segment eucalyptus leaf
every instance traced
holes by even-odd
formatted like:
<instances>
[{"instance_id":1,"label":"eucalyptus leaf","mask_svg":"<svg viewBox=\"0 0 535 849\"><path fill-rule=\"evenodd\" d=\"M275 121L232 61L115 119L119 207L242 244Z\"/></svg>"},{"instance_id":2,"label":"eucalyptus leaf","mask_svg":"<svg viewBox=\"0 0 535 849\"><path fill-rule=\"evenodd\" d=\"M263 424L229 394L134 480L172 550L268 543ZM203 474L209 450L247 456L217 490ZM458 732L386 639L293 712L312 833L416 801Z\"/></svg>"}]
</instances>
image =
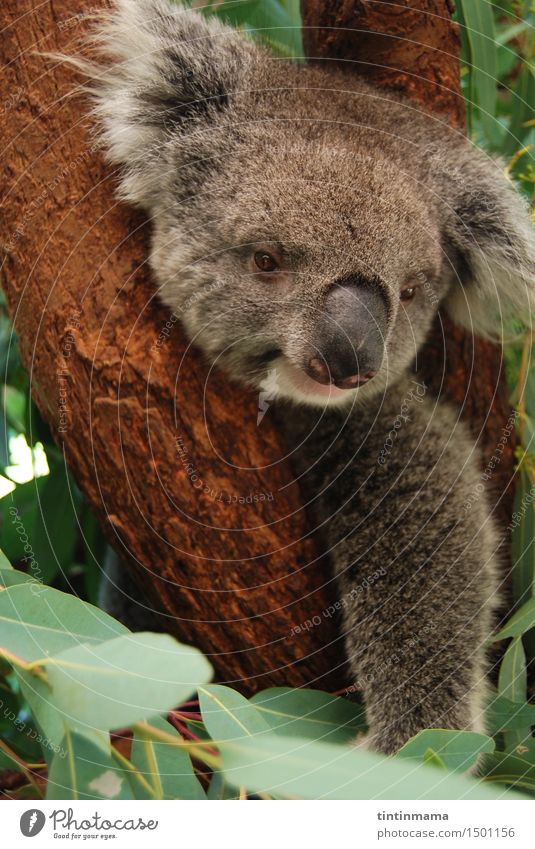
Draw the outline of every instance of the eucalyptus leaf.
<instances>
[{"instance_id":1,"label":"eucalyptus leaf","mask_svg":"<svg viewBox=\"0 0 535 849\"><path fill-rule=\"evenodd\" d=\"M462 14L461 21L464 26L464 37L470 53L470 75L471 85L470 98L473 105L477 104L481 122L488 140L495 146L500 146L502 133L495 118L497 94L497 47L493 12L491 4L487 2L473 2L473 0L459 0L459 7Z\"/></svg>"},{"instance_id":2,"label":"eucalyptus leaf","mask_svg":"<svg viewBox=\"0 0 535 849\"><path fill-rule=\"evenodd\" d=\"M525 703L521 704L513 702L507 698L499 695L492 698L488 706L486 716L486 723L490 734L496 734L500 732L509 731L535 725L535 705Z\"/></svg>"},{"instance_id":3,"label":"eucalyptus leaf","mask_svg":"<svg viewBox=\"0 0 535 849\"><path fill-rule=\"evenodd\" d=\"M521 467L517 480L513 513L512 558L513 564L513 595L516 607L519 607L534 595L535 581L535 548L534 544L535 530L535 512L531 503L531 491L532 483L530 475L525 467Z\"/></svg>"},{"instance_id":4,"label":"eucalyptus leaf","mask_svg":"<svg viewBox=\"0 0 535 849\"><path fill-rule=\"evenodd\" d=\"M50 765L56 751L59 751L65 731L65 725L63 717L51 699L51 692L48 685L34 675L22 669L17 669L17 677L19 681L22 693L32 713L36 726L45 742L42 747L44 756L48 764Z\"/></svg>"},{"instance_id":5,"label":"eucalyptus leaf","mask_svg":"<svg viewBox=\"0 0 535 849\"><path fill-rule=\"evenodd\" d=\"M333 696L322 691L302 688L297 689L287 688L270 688L254 695L250 701L257 709L273 731L285 736L298 736L331 742L348 742L356 737L358 732L366 730L364 711L360 705L343 698Z\"/></svg>"},{"instance_id":6,"label":"eucalyptus leaf","mask_svg":"<svg viewBox=\"0 0 535 849\"><path fill-rule=\"evenodd\" d=\"M211 677L212 671L210 664L199 650L181 644L167 634L141 633L123 635L99 644L80 644L58 654L48 660L45 667L51 689L51 699L70 724L108 730L128 726L135 722L166 712L187 699L197 688Z\"/></svg>"},{"instance_id":7,"label":"eucalyptus leaf","mask_svg":"<svg viewBox=\"0 0 535 849\"><path fill-rule=\"evenodd\" d=\"M213 774L207 792L207 798L210 800L235 800L239 798L239 790L226 782L223 773L216 770Z\"/></svg>"},{"instance_id":8,"label":"eucalyptus leaf","mask_svg":"<svg viewBox=\"0 0 535 849\"><path fill-rule=\"evenodd\" d=\"M527 62L523 66L517 81L513 98L511 117L505 144L505 153L511 155L521 148L529 130L527 124L535 118L535 77Z\"/></svg>"},{"instance_id":9,"label":"eucalyptus leaf","mask_svg":"<svg viewBox=\"0 0 535 849\"><path fill-rule=\"evenodd\" d=\"M4 553L0 548L0 569L5 570L9 570L14 571L12 566L10 562Z\"/></svg>"},{"instance_id":10,"label":"eucalyptus leaf","mask_svg":"<svg viewBox=\"0 0 535 849\"><path fill-rule=\"evenodd\" d=\"M25 558L27 563L33 563L32 558L33 550L30 538L31 530L34 524L38 501L45 482L45 477L39 477L22 484L17 484L15 489L0 499L0 526L2 530L2 548L9 561L16 562Z\"/></svg>"},{"instance_id":11,"label":"eucalyptus leaf","mask_svg":"<svg viewBox=\"0 0 535 849\"><path fill-rule=\"evenodd\" d=\"M515 637L511 642L506 651L500 666L498 684L498 690L500 694L514 702L521 704L525 703L527 699L527 674L526 659L522 641L522 637ZM505 747L520 743L527 737L531 736L531 729L529 725L524 728L505 732Z\"/></svg>"},{"instance_id":12,"label":"eucalyptus leaf","mask_svg":"<svg viewBox=\"0 0 535 849\"><path fill-rule=\"evenodd\" d=\"M396 799L494 799L509 798L502 790L464 776L408 762L401 758L387 758L352 747L269 734L256 736L219 744L226 780L235 786L245 786L249 792L266 793L271 795L309 799ZM522 798L516 794L510 794L510 798Z\"/></svg>"},{"instance_id":13,"label":"eucalyptus leaf","mask_svg":"<svg viewBox=\"0 0 535 849\"><path fill-rule=\"evenodd\" d=\"M521 636L535 626L535 598L530 598L509 620L503 628L494 636L493 641L498 641L505 638Z\"/></svg>"},{"instance_id":14,"label":"eucalyptus leaf","mask_svg":"<svg viewBox=\"0 0 535 849\"><path fill-rule=\"evenodd\" d=\"M527 677L526 660L522 642L522 637L515 637L511 642L504 656L500 667L498 685L498 690L501 695L513 702L522 704L526 702L527 698Z\"/></svg>"},{"instance_id":15,"label":"eucalyptus leaf","mask_svg":"<svg viewBox=\"0 0 535 849\"><path fill-rule=\"evenodd\" d=\"M532 738L504 752L499 752L485 757L486 781L509 785L513 785L535 797L535 742Z\"/></svg>"},{"instance_id":16,"label":"eucalyptus leaf","mask_svg":"<svg viewBox=\"0 0 535 849\"><path fill-rule=\"evenodd\" d=\"M7 751L0 747L0 770L9 769L18 772L22 772L20 762L17 758L15 753L12 754L10 751Z\"/></svg>"},{"instance_id":17,"label":"eucalyptus leaf","mask_svg":"<svg viewBox=\"0 0 535 849\"><path fill-rule=\"evenodd\" d=\"M49 772L47 786L47 799L74 800L90 799L95 800L121 800L133 798L126 771L114 763L109 749L95 743L94 739L68 728L62 740L61 750L53 759Z\"/></svg>"},{"instance_id":18,"label":"eucalyptus leaf","mask_svg":"<svg viewBox=\"0 0 535 849\"><path fill-rule=\"evenodd\" d=\"M251 31L257 38L276 51L290 57L301 58L303 54L300 11L297 3L284 4L276 0L243 0L239 4L232 0L227 0L212 6L207 6L202 9L206 14L214 14L227 23Z\"/></svg>"},{"instance_id":19,"label":"eucalyptus leaf","mask_svg":"<svg viewBox=\"0 0 535 849\"><path fill-rule=\"evenodd\" d=\"M71 646L91 642L98 643L117 635L129 633L127 628L104 612L68 594L40 584L25 582L0 592L0 655L5 652L16 656L25 662L43 660Z\"/></svg>"},{"instance_id":20,"label":"eucalyptus leaf","mask_svg":"<svg viewBox=\"0 0 535 849\"><path fill-rule=\"evenodd\" d=\"M133 741L130 761L152 787L153 795L149 794L139 783L132 781L132 788L136 798L178 799L206 799L206 795L194 771L189 755L184 751L168 743L152 739L149 734L143 732L144 723L137 726ZM177 741L181 741L180 734L162 717L153 717L146 723L147 729L154 728L176 737Z\"/></svg>"},{"instance_id":21,"label":"eucalyptus leaf","mask_svg":"<svg viewBox=\"0 0 535 849\"><path fill-rule=\"evenodd\" d=\"M255 706L235 690L222 685L206 685L198 688L200 708L204 723L210 735L215 741L240 739L240 737L270 732L270 727Z\"/></svg>"},{"instance_id":22,"label":"eucalyptus leaf","mask_svg":"<svg viewBox=\"0 0 535 849\"><path fill-rule=\"evenodd\" d=\"M429 747L425 752L423 756L422 761L424 764L433 766L442 769L447 769L445 762L439 757L440 756Z\"/></svg>"},{"instance_id":23,"label":"eucalyptus leaf","mask_svg":"<svg viewBox=\"0 0 535 849\"><path fill-rule=\"evenodd\" d=\"M0 590L6 588L20 584L24 584L33 582L34 584L38 583L32 576L20 571L12 570L14 569L0 568Z\"/></svg>"},{"instance_id":24,"label":"eucalyptus leaf","mask_svg":"<svg viewBox=\"0 0 535 849\"><path fill-rule=\"evenodd\" d=\"M36 560L40 570L40 579L46 583L50 583L60 570L64 571L72 562L77 536L77 512L80 500L79 494L63 464L57 464L46 478L38 500L38 504L30 534Z\"/></svg>"},{"instance_id":25,"label":"eucalyptus leaf","mask_svg":"<svg viewBox=\"0 0 535 849\"><path fill-rule=\"evenodd\" d=\"M27 400L27 394L12 386L4 385L4 389L2 402L7 420L12 427L19 433L23 433L25 428L25 415Z\"/></svg>"},{"instance_id":26,"label":"eucalyptus leaf","mask_svg":"<svg viewBox=\"0 0 535 849\"><path fill-rule=\"evenodd\" d=\"M428 752L433 752L447 769L456 772L463 772L474 766L480 755L484 753L493 753L495 746L494 741L486 735L468 731L461 731L442 729L427 729L418 733L399 750L397 757L410 759L419 762L423 762Z\"/></svg>"}]
</instances>

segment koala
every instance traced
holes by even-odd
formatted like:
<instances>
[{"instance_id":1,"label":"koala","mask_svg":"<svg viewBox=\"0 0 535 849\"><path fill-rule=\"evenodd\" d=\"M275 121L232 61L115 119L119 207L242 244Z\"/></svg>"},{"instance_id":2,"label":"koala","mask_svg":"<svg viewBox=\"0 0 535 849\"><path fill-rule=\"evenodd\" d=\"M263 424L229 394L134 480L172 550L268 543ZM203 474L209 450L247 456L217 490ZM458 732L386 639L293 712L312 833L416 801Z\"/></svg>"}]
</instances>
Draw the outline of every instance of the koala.
<instances>
[{"instance_id":1,"label":"koala","mask_svg":"<svg viewBox=\"0 0 535 849\"><path fill-rule=\"evenodd\" d=\"M415 372L416 357L440 308L474 334L500 339L513 318L532 321L535 241L526 206L505 177L502 164L491 159L440 118L330 65L310 66L279 59L235 29L163 0L116 0L96 29L94 59L78 63L90 77L98 128L109 161L118 168L120 198L143 209L153 225L150 263L161 300L180 318L188 338L203 351L209 362L258 393L269 385L279 422L337 579L347 657L354 689L363 692L369 726L367 747L391 755L416 733L428 727L483 730L488 659L484 656L499 592L500 537L484 492L477 450L455 409L431 397Z\"/></svg>"}]
</instances>

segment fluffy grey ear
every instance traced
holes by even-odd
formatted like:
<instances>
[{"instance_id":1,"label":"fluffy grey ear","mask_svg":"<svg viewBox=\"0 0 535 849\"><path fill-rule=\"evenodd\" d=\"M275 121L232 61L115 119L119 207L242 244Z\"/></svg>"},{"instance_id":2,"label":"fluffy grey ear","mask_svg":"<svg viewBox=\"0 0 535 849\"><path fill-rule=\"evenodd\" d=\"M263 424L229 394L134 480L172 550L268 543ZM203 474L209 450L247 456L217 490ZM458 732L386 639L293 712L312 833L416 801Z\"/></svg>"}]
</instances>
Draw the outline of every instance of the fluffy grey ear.
<instances>
[{"instance_id":1,"label":"fluffy grey ear","mask_svg":"<svg viewBox=\"0 0 535 849\"><path fill-rule=\"evenodd\" d=\"M445 198L448 207L446 238L460 257L463 270L446 301L446 305L454 320L477 334L493 338L503 338L512 318L532 327L535 317L535 234L527 206L504 173L504 165L467 146L461 151L457 150L455 159L446 179Z\"/></svg>"},{"instance_id":2,"label":"fluffy grey ear","mask_svg":"<svg viewBox=\"0 0 535 849\"><path fill-rule=\"evenodd\" d=\"M258 49L239 33L214 19L206 19L199 14L164 0L115 0L112 9L101 18L93 40L99 61L75 63L93 80L92 91L95 97L95 110L101 130L101 137L111 162L123 165L121 193L125 199L149 208L158 178L151 165L165 162L166 143L180 134L198 127L201 122L210 122L227 107L231 92L244 86L248 70Z\"/></svg>"}]
</instances>

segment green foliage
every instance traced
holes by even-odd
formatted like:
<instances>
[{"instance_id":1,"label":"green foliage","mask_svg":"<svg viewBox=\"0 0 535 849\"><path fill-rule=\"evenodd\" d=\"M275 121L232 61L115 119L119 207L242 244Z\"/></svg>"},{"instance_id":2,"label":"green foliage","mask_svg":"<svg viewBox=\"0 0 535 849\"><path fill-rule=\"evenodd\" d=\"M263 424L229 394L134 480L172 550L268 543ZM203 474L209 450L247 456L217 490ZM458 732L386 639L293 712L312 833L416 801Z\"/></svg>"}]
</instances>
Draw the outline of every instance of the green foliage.
<instances>
[{"instance_id":1,"label":"green foliage","mask_svg":"<svg viewBox=\"0 0 535 849\"><path fill-rule=\"evenodd\" d=\"M464 772L474 766L480 754L494 752L495 744L488 736L474 732L430 729L422 731L403 746L398 753L398 757L408 758L416 762L423 762L431 752L437 758L441 766L455 772Z\"/></svg>"},{"instance_id":2,"label":"green foliage","mask_svg":"<svg viewBox=\"0 0 535 849\"><path fill-rule=\"evenodd\" d=\"M208 15L215 15L225 22L246 31L253 37L261 41L281 57L299 60L303 58L303 49L301 33L301 22L299 6L299 0L225 0L221 3L210 1L199 10Z\"/></svg>"},{"instance_id":3,"label":"green foliage","mask_svg":"<svg viewBox=\"0 0 535 849\"><path fill-rule=\"evenodd\" d=\"M205 726L211 737L219 741L229 741L244 737L268 733L270 728L258 710L247 699L228 687L219 685L212 685L199 688L199 703Z\"/></svg>"},{"instance_id":4,"label":"green foliage","mask_svg":"<svg viewBox=\"0 0 535 849\"><path fill-rule=\"evenodd\" d=\"M250 791L287 798L328 799L455 799L459 798L482 799L498 798L499 793L485 782L480 782L425 764L417 766L401 757L386 758L348 746L342 746L299 738L256 735L235 742L221 744L222 765L225 775L230 782L246 787Z\"/></svg>"},{"instance_id":5,"label":"green foliage","mask_svg":"<svg viewBox=\"0 0 535 849\"><path fill-rule=\"evenodd\" d=\"M511 160L511 172L529 197L533 195L535 175L535 163L533 147L535 140L535 79L534 75L535 41L534 37L535 7L532 2L502 2L498 6L485 0L461 0L457 5L457 18L461 27L463 64L461 73L462 87L466 102L468 129L475 141L493 153L498 153Z\"/></svg>"},{"instance_id":6,"label":"green foliage","mask_svg":"<svg viewBox=\"0 0 535 849\"><path fill-rule=\"evenodd\" d=\"M0 557L0 625L0 766L18 770L25 778L19 797L41 793L34 775L49 766L48 797L62 799L105 798L226 799L245 798L249 794L279 798L499 798L507 784L535 797L535 746L530 736L535 720L535 706L527 703L526 670L535 658L535 577L533 500L535 477L535 375L531 365L531 338L506 349L507 374L517 411L518 479L513 520L513 587L516 612L495 638L508 640L497 685L487 710L486 723L492 736L439 729L423 731L406 744L396 758L382 758L350 744L367 729L361 705L312 689L269 688L248 700L231 688L210 684L210 663L197 651L159 634L135 635L87 601L96 602L104 553L104 538L30 397L30 381L20 362L17 341L0 299L0 362L5 384L0 397L0 470L7 493L0 501L0 529L6 556ZM535 188L535 107L534 42L535 7L525 0L492 5L484 0L461 0L457 5L462 38L462 85L466 100L469 132L476 143L504 157L510 174L530 201ZM277 55L303 61L298 0L226 0L203 8L267 44ZM111 745L109 731L129 725L133 741L128 758ZM16 446L22 443L29 452L23 479L16 461ZM478 763L480 779L458 775ZM190 697L189 703L167 715L168 711Z\"/></svg>"},{"instance_id":7,"label":"green foliage","mask_svg":"<svg viewBox=\"0 0 535 849\"><path fill-rule=\"evenodd\" d=\"M8 320L4 296L0 293L0 366L4 384L0 397L0 534L6 555L17 565L40 580L66 590L75 590L96 602L104 548L103 537L46 425L31 399L29 377L21 365L16 337Z\"/></svg>"},{"instance_id":8,"label":"green foliage","mask_svg":"<svg viewBox=\"0 0 535 849\"><path fill-rule=\"evenodd\" d=\"M135 798L191 799L206 800L206 795L199 780L195 774L191 760L187 752L180 748L181 738L178 732L174 731L166 720L159 716L149 719L147 732L143 723L139 723L133 738L131 757L131 764L148 783L151 789L145 787L141 781L131 781ZM151 729L173 737L175 746L163 740L158 740L151 736Z\"/></svg>"},{"instance_id":9,"label":"green foliage","mask_svg":"<svg viewBox=\"0 0 535 849\"><path fill-rule=\"evenodd\" d=\"M0 695L8 732L0 746L0 765L15 767L32 782L32 762L45 759L49 765L48 798L75 799L133 798L182 799L245 798L247 793L276 798L459 798L497 798L504 790L494 790L488 782L455 774L471 768L482 755L493 755L488 768L492 782L510 783L513 765L519 777L520 762L524 767L521 785L527 793L532 789L527 777L535 770L535 749L527 745L495 751L494 739L482 734L434 729L423 731L405 745L396 758L385 758L351 745L356 733L365 730L362 708L346 700L313 690L269 689L248 700L229 687L207 683L213 671L203 654L163 634L135 634L91 605L7 568L1 570L5 582L0 592L0 655L5 661ZM499 695L490 709L497 735L530 725L535 707ZM113 746L108 732L126 728L134 733L128 758ZM38 751L29 752L22 739L26 726L37 729ZM200 783L197 769L210 776ZM24 706L24 695L32 714Z\"/></svg>"},{"instance_id":10,"label":"green foliage","mask_svg":"<svg viewBox=\"0 0 535 849\"><path fill-rule=\"evenodd\" d=\"M251 701L272 730L282 735L304 737L325 742L344 743L354 740L359 732L364 731L366 727L364 713L361 706L352 702L331 696L318 690L283 688L271 688L256 694Z\"/></svg>"},{"instance_id":11,"label":"green foliage","mask_svg":"<svg viewBox=\"0 0 535 849\"><path fill-rule=\"evenodd\" d=\"M487 776L487 781L496 783L514 785L530 796L535 796L535 748L533 739L529 739L522 744L505 750L486 757L485 765Z\"/></svg>"},{"instance_id":12,"label":"green foliage","mask_svg":"<svg viewBox=\"0 0 535 849\"><path fill-rule=\"evenodd\" d=\"M67 727L61 743L60 753L54 757L49 772L47 790L47 799L134 799L127 771L115 764L109 747L104 742L100 743Z\"/></svg>"}]
</instances>

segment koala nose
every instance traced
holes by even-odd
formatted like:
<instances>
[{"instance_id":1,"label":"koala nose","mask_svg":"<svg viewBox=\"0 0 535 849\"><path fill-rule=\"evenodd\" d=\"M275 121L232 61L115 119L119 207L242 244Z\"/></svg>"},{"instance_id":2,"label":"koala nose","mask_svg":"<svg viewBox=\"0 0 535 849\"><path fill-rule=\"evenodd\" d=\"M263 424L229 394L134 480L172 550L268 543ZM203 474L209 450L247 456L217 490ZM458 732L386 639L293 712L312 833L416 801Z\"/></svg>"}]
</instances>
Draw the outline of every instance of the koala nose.
<instances>
[{"instance_id":1,"label":"koala nose","mask_svg":"<svg viewBox=\"0 0 535 849\"><path fill-rule=\"evenodd\" d=\"M384 342L387 330L387 306L379 287L359 278L352 277L334 284L327 296L323 313L316 326L314 344L317 353L309 360L306 370L313 379L322 384L333 383L340 388L354 388L365 383L375 375L381 366L384 353Z\"/></svg>"},{"instance_id":2,"label":"koala nose","mask_svg":"<svg viewBox=\"0 0 535 849\"><path fill-rule=\"evenodd\" d=\"M312 378L319 383L327 385L335 382L329 368L326 363L317 357L310 359L307 371ZM363 384L375 376L376 372L370 371L364 374L358 373L345 378L339 379L336 383L341 388L353 388L358 385Z\"/></svg>"}]
</instances>

